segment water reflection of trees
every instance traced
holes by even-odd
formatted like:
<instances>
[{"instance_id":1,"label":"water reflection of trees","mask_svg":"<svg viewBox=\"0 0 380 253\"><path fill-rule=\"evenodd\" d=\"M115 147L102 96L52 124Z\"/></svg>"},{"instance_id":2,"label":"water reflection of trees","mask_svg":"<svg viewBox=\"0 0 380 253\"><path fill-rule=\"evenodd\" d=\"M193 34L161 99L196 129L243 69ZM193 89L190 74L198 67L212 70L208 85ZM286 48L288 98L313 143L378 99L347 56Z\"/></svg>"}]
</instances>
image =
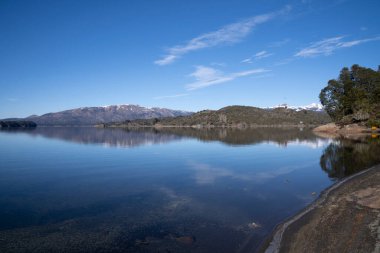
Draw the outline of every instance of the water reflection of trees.
<instances>
[{"instance_id":1,"label":"water reflection of trees","mask_svg":"<svg viewBox=\"0 0 380 253\"><path fill-rule=\"evenodd\" d=\"M320 159L320 164L322 168L331 178L340 179L346 176L351 175L359 171L370 167L380 163L380 138L362 138L364 139L357 140L341 139L334 142L326 147Z\"/></svg>"},{"instance_id":2,"label":"water reflection of trees","mask_svg":"<svg viewBox=\"0 0 380 253\"><path fill-rule=\"evenodd\" d=\"M211 128L207 129L187 128L164 128L157 130L161 133L170 133L186 137L196 138L203 141L220 141L227 144L234 145L250 145L265 142L274 142L278 144L286 146L289 142L296 141L306 141L315 142L320 138L314 135L310 129L288 128L281 128L265 127L263 128L247 128L243 129L235 128Z\"/></svg>"},{"instance_id":3,"label":"water reflection of trees","mask_svg":"<svg viewBox=\"0 0 380 253\"><path fill-rule=\"evenodd\" d=\"M57 139L86 144L103 144L111 146L120 146L131 147L149 144L156 144L170 142L186 138L194 138L203 141L219 141L229 145L247 145L258 144L264 142L273 142L285 147L289 142L298 141L313 143L317 143L320 138L315 136L310 129L286 128L260 128L238 129L215 128L209 129L181 128L162 128L158 129L152 128L118 129L80 128L68 128L60 127L54 128L43 127L32 130L23 130L23 132L31 135ZM16 131L7 131L11 133L19 133L20 129Z\"/></svg>"}]
</instances>

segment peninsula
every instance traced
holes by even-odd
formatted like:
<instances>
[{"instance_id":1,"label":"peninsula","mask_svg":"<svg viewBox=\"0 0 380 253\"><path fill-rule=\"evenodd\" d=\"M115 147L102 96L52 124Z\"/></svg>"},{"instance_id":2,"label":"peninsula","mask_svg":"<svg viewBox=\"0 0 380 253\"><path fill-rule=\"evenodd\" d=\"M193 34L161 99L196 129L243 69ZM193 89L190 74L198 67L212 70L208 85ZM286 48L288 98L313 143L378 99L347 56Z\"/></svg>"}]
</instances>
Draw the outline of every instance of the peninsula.
<instances>
[{"instance_id":1,"label":"peninsula","mask_svg":"<svg viewBox=\"0 0 380 253\"><path fill-rule=\"evenodd\" d=\"M31 121L26 121L10 120L8 121L0 121L0 128L8 129L9 128L33 128L37 127L37 124L35 122Z\"/></svg>"}]
</instances>

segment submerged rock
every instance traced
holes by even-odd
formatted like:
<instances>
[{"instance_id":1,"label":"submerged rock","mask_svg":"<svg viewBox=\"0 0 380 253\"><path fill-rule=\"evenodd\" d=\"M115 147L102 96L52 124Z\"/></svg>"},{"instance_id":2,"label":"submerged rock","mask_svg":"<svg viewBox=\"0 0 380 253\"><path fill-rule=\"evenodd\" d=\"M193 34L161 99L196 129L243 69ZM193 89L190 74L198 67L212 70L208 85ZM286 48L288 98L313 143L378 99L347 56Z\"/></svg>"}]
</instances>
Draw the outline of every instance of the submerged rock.
<instances>
[{"instance_id":1,"label":"submerged rock","mask_svg":"<svg viewBox=\"0 0 380 253\"><path fill-rule=\"evenodd\" d=\"M193 236L180 236L182 237L177 237L176 240L178 242L183 243L181 244L192 245L195 241L195 237Z\"/></svg>"},{"instance_id":2,"label":"submerged rock","mask_svg":"<svg viewBox=\"0 0 380 253\"><path fill-rule=\"evenodd\" d=\"M252 229L260 228L262 226L260 224L253 222L251 223L250 224L249 222L248 227Z\"/></svg>"}]
</instances>

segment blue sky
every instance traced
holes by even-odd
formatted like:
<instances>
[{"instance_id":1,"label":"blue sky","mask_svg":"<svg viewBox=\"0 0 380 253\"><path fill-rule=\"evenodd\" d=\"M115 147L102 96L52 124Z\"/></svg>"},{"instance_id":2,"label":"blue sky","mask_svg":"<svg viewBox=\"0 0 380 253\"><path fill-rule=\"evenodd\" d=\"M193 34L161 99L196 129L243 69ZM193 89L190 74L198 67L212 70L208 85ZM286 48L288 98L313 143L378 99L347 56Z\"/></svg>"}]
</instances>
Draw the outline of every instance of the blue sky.
<instances>
[{"instance_id":1,"label":"blue sky","mask_svg":"<svg viewBox=\"0 0 380 253\"><path fill-rule=\"evenodd\" d=\"M118 104L137 104L150 107L163 107L193 111L204 109L216 109L229 105L247 105L265 107L286 103L293 105L305 105L318 101L318 95L329 79L335 78L342 67L357 64L376 69L380 62L380 1L374 0L304 0L282 1L278 0L202 1L178 1L174 0L150 1L86 1L82 0L48 1L15 1L1 0L0 8L0 118L21 117L79 107Z\"/></svg>"}]
</instances>

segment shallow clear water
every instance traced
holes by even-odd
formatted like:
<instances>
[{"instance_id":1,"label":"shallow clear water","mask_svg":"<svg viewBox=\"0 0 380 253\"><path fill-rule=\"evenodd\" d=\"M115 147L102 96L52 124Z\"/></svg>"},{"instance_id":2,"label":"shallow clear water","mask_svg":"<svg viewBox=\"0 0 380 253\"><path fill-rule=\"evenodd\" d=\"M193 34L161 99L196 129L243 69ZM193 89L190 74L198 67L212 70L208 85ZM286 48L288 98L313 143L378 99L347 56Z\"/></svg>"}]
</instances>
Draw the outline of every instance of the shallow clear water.
<instances>
[{"instance_id":1,"label":"shallow clear water","mask_svg":"<svg viewBox=\"0 0 380 253\"><path fill-rule=\"evenodd\" d=\"M338 179L380 162L379 140L376 135L369 139L353 141L315 137L308 129L254 129L244 130L148 129L132 130L84 128L38 128L33 130L15 131L0 131L0 252L61 252L65 251L80 252L253 252L278 223L297 212L317 197L319 193Z\"/></svg>"}]
</instances>

